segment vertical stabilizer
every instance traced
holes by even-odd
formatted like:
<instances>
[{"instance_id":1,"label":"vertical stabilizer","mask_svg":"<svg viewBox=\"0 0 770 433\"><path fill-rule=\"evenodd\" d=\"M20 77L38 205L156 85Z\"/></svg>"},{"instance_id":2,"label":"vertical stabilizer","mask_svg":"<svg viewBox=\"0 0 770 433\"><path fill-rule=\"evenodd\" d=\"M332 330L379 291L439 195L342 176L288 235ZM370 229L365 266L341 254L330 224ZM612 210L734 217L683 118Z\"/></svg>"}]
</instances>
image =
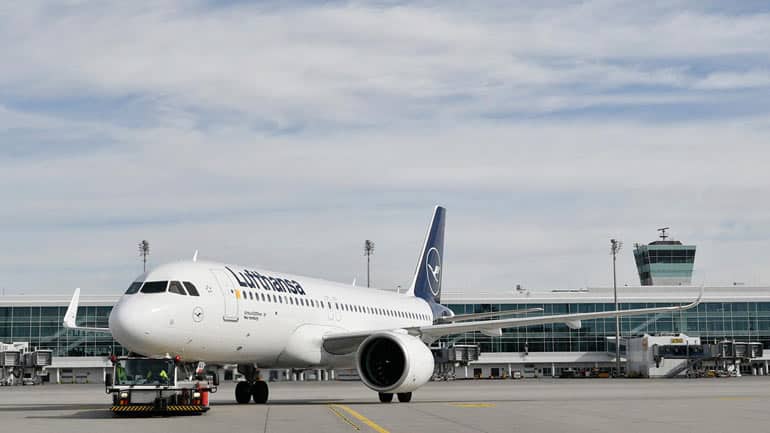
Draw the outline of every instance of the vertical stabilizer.
<instances>
[{"instance_id":1,"label":"vertical stabilizer","mask_svg":"<svg viewBox=\"0 0 770 433\"><path fill-rule=\"evenodd\" d=\"M411 287L407 293L424 299L431 305L440 303L442 277L443 271L444 239L446 208L436 205L431 223L427 233L425 241L420 254L417 267Z\"/></svg>"}]
</instances>

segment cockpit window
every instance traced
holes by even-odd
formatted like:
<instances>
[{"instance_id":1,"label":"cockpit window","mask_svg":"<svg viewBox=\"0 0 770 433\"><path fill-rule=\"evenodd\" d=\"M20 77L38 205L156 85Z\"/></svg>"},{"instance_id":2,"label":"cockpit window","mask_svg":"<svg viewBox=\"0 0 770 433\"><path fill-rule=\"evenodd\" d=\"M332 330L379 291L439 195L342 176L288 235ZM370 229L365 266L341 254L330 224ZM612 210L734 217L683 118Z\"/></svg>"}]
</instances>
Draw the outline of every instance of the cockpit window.
<instances>
[{"instance_id":1,"label":"cockpit window","mask_svg":"<svg viewBox=\"0 0 770 433\"><path fill-rule=\"evenodd\" d=\"M152 282L145 282L141 290L141 293L164 293L168 284L168 281L154 281Z\"/></svg>"},{"instance_id":2,"label":"cockpit window","mask_svg":"<svg viewBox=\"0 0 770 433\"><path fill-rule=\"evenodd\" d=\"M137 293L142 285L142 282L133 282L130 286L125 293L126 294L133 294Z\"/></svg>"},{"instance_id":3,"label":"cockpit window","mask_svg":"<svg viewBox=\"0 0 770 433\"><path fill-rule=\"evenodd\" d=\"M191 296L199 296L199 293L194 285L190 282L183 282L184 286L187 290Z\"/></svg>"},{"instance_id":4,"label":"cockpit window","mask_svg":"<svg viewBox=\"0 0 770 433\"><path fill-rule=\"evenodd\" d=\"M187 295L181 283L177 281L171 281L169 285L169 289L168 290L169 292L178 294L186 296Z\"/></svg>"}]
</instances>

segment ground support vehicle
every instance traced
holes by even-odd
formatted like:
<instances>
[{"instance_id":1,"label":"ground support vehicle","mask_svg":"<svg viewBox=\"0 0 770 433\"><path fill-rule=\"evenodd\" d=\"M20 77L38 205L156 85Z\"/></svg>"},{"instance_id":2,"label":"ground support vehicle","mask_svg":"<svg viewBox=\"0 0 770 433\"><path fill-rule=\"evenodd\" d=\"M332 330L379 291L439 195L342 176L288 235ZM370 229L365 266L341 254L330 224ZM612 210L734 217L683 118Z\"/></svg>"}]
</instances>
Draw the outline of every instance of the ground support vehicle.
<instances>
[{"instance_id":1,"label":"ground support vehicle","mask_svg":"<svg viewBox=\"0 0 770 433\"><path fill-rule=\"evenodd\" d=\"M209 410L209 395L217 391L218 380L216 374L210 376L206 374L202 363L194 364L184 363L178 358L112 357L113 365L112 374L107 376L106 393L113 395L111 410L115 416L136 415L183 415L202 414Z\"/></svg>"}]
</instances>

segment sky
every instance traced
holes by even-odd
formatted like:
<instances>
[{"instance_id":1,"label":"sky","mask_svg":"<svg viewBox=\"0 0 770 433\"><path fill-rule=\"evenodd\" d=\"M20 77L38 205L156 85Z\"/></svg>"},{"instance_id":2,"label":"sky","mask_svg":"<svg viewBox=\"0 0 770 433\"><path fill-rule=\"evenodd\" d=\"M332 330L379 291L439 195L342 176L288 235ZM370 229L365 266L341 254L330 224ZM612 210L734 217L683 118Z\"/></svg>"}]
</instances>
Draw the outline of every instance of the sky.
<instances>
[{"instance_id":1,"label":"sky","mask_svg":"<svg viewBox=\"0 0 770 433\"><path fill-rule=\"evenodd\" d=\"M136 244L146 238L151 244L150 266L191 258L196 248L201 258L347 282L365 282L364 239L374 240L373 285L384 288L409 285L434 205L448 207L443 290L471 294L510 292L518 284L533 290L611 285L610 237L625 242L618 261L619 284L639 284L632 256L633 244L654 241L657 227L670 226L673 238L697 245L696 284L770 284L770 7L765 1L428 1L326 2L300 1L29 1L0 4L0 256L0 286L6 294L67 293L80 286L85 294L121 293L143 269Z\"/></svg>"}]
</instances>

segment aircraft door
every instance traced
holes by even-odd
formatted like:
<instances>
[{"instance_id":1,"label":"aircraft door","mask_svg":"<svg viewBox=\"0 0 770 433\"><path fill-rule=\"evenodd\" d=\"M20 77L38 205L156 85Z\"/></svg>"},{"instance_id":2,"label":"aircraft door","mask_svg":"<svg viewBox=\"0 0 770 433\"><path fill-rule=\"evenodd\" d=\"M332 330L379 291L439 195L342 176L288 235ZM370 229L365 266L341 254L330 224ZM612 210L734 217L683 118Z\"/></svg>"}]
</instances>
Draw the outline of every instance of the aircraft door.
<instances>
[{"instance_id":1,"label":"aircraft door","mask_svg":"<svg viewBox=\"0 0 770 433\"><path fill-rule=\"evenodd\" d=\"M223 319L226 321L238 321L238 301L234 286L231 278L225 271L218 269L212 269L211 271L217 282L224 300L224 312Z\"/></svg>"},{"instance_id":2,"label":"aircraft door","mask_svg":"<svg viewBox=\"0 0 770 433\"><path fill-rule=\"evenodd\" d=\"M332 304L334 308L334 318L336 321L340 321L341 319L340 307L336 297L332 297Z\"/></svg>"},{"instance_id":3,"label":"aircraft door","mask_svg":"<svg viewBox=\"0 0 770 433\"><path fill-rule=\"evenodd\" d=\"M328 309L328 320L330 321L335 321L334 305L331 299L327 296L325 297L324 298L324 307Z\"/></svg>"}]
</instances>

